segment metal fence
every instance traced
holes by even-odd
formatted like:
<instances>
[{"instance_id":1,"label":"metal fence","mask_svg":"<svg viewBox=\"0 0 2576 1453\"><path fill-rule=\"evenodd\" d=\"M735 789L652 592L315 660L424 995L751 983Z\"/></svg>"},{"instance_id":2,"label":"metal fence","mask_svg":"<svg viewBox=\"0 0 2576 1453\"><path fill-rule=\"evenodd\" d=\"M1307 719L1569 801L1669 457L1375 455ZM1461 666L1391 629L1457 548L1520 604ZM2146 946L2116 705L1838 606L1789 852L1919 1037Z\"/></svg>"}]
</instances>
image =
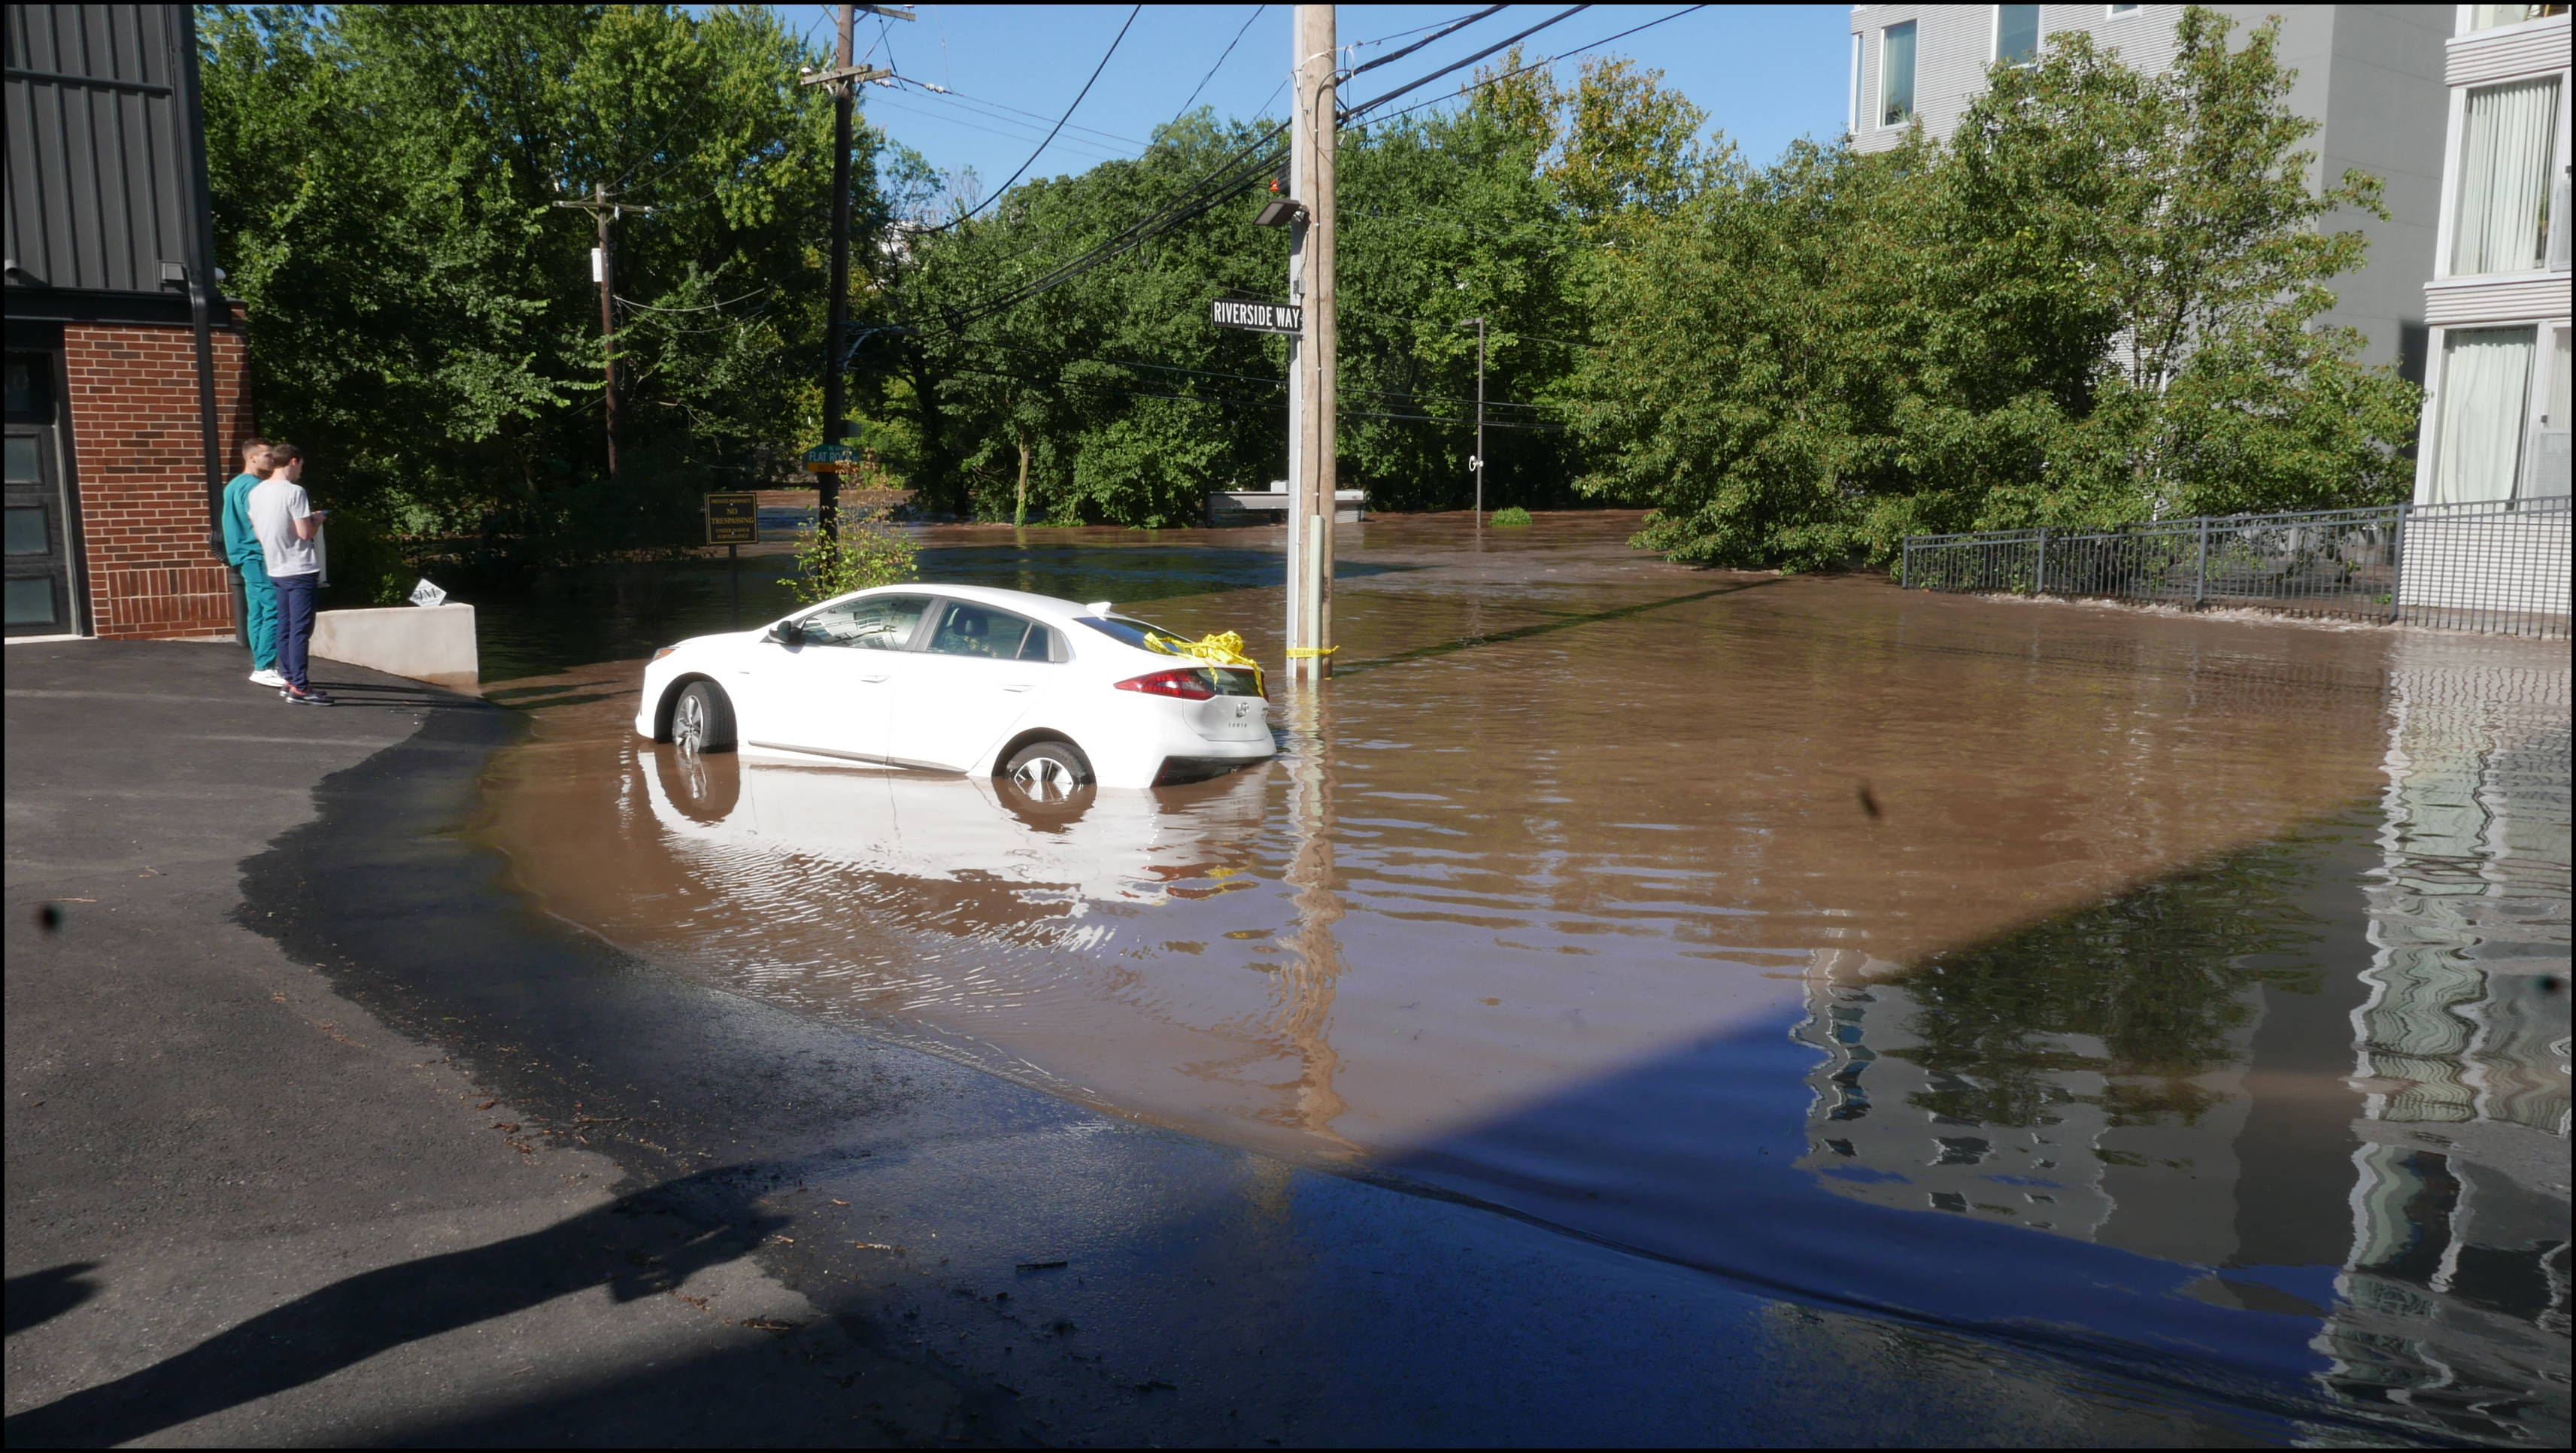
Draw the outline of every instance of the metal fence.
<instances>
[{"instance_id":1,"label":"metal fence","mask_svg":"<svg viewBox=\"0 0 2576 1453\"><path fill-rule=\"evenodd\" d=\"M2090 532L2043 529L1908 537L1904 543L1899 584L1914 589L2112 598L2190 607L2248 607L2303 614L2559 639L2569 637L2570 498L2556 497L2288 514L2188 518Z\"/></svg>"}]
</instances>

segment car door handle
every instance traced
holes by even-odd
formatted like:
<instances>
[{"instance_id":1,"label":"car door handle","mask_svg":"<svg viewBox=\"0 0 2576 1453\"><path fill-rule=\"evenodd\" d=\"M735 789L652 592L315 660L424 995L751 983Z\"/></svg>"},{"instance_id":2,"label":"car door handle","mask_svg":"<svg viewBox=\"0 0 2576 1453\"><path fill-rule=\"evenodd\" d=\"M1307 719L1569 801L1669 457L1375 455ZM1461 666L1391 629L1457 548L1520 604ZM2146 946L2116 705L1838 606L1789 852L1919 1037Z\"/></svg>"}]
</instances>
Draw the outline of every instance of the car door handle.
<instances>
[{"instance_id":1,"label":"car door handle","mask_svg":"<svg viewBox=\"0 0 2576 1453\"><path fill-rule=\"evenodd\" d=\"M859 678L862 682L873 684L883 682L889 679L889 675L881 673L874 675L864 675Z\"/></svg>"},{"instance_id":2,"label":"car door handle","mask_svg":"<svg viewBox=\"0 0 2576 1453\"><path fill-rule=\"evenodd\" d=\"M1016 683L1014 684L1005 684L1002 689L1008 692L1025 692L1033 689L1034 683Z\"/></svg>"}]
</instances>

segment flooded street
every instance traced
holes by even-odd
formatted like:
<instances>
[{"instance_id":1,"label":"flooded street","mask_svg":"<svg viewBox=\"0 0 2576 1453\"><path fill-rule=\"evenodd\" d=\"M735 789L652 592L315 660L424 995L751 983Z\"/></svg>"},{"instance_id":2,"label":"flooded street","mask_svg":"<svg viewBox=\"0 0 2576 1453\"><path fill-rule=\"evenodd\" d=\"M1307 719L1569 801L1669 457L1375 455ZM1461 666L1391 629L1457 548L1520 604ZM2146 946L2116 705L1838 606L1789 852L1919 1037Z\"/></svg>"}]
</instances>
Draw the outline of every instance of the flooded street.
<instances>
[{"instance_id":1,"label":"flooded street","mask_svg":"<svg viewBox=\"0 0 2576 1453\"><path fill-rule=\"evenodd\" d=\"M1599 513L1477 535L1460 515L1341 526L1337 678L1318 694L1272 687L1278 760L1207 783L1036 806L985 780L674 754L631 733L641 648L726 623L721 578L699 570L650 612L604 621L487 606L489 696L534 713L535 733L493 768L483 832L544 907L657 964L1131 1117L1333 1168L1459 1196L1781 1297L2010 1344L2218 1402L2338 1420L2322 1437L2562 1445L2567 1435L2569 672L2563 645L1901 593L1881 581L1692 571L1625 548L1635 516ZM1276 531L1129 532L942 527L926 536L924 578L1101 599L1188 636L1233 629L1277 666ZM780 610L754 561L745 622Z\"/></svg>"}]
</instances>

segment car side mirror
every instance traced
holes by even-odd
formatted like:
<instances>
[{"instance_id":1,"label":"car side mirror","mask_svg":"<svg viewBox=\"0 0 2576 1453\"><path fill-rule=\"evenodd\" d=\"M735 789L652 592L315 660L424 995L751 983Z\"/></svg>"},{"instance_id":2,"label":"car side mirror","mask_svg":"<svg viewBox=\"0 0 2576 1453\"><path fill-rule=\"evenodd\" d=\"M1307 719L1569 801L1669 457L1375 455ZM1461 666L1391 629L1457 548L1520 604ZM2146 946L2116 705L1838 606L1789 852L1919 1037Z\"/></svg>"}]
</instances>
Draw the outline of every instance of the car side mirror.
<instances>
[{"instance_id":1,"label":"car side mirror","mask_svg":"<svg viewBox=\"0 0 2576 1453\"><path fill-rule=\"evenodd\" d=\"M792 620L783 620L771 626L766 634L766 639L782 645L791 645L800 644L803 638L801 624Z\"/></svg>"}]
</instances>

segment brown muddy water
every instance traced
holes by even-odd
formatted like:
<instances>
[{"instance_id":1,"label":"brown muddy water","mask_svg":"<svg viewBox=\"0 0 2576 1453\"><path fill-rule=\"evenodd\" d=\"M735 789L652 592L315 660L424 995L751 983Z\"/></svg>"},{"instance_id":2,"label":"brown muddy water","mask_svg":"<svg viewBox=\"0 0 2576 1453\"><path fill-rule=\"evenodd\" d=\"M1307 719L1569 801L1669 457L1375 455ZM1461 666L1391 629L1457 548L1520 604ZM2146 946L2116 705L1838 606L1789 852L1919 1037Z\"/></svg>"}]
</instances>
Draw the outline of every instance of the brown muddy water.
<instances>
[{"instance_id":1,"label":"brown muddy water","mask_svg":"<svg viewBox=\"0 0 2576 1453\"><path fill-rule=\"evenodd\" d=\"M1900 593L1882 581L1690 571L1625 549L1633 516L1573 515L1479 535L1458 515L1343 526L1339 677L1318 694L1273 689L1280 760L1215 782L1032 810L982 781L717 758L690 763L631 735L635 661L544 672L490 693L536 713L534 736L494 766L485 832L546 907L657 963L1131 1116L1345 1170L1448 1191L1783 1295L2073 1350L2220 1396L2311 1398L2410 1439L2562 1444L2567 1432L2569 718L2566 650L2532 643ZM930 531L927 577L1102 598L1182 632L1235 629L1276 662L1276 533L954 530ZM536 661L585 628L539 614L498 623Z\"/></svg>"}]
</instances>

